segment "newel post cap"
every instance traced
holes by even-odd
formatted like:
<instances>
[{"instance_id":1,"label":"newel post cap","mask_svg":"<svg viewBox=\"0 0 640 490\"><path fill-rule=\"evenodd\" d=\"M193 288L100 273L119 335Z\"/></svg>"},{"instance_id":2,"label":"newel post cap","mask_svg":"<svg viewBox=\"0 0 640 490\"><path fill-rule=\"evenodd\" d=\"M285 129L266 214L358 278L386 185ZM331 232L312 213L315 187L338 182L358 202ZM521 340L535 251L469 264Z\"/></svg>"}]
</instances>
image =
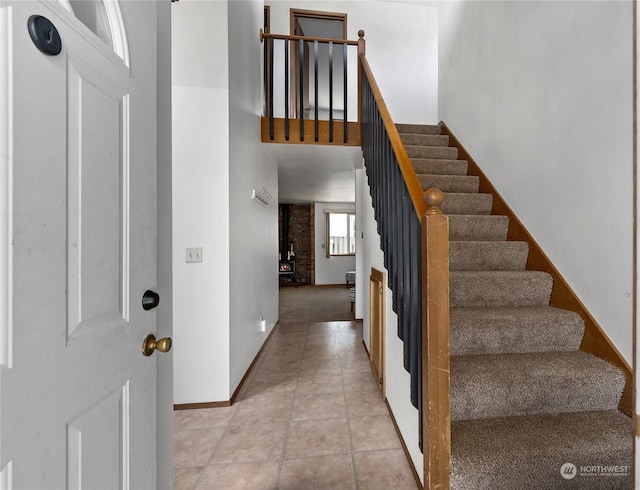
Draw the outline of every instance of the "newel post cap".
<instances>
[{"instance_id":1,"label":"newel post cap","mask_svg":"<svg viewBox=\"0 0 640 490\"><path fill-rule=\"evenodd\" d=\"M365 54L365 49L366 43L364 37L365 33L362 29L358 31L358 36L359 38L357 43L358 49L358 54Z\"/></svg>"},{"instance_id":2,"label":"newel post cap","mask_svg":"<svg viewBox=\"0 0 640 490\"><path fill-rule=\"evenodd\" d=\"M444 201L445 197L443 192L437 188L430 188L424 192L424 198L427 205L426 215L442 214L440 207Z\"/></svg>"}]
</instances>

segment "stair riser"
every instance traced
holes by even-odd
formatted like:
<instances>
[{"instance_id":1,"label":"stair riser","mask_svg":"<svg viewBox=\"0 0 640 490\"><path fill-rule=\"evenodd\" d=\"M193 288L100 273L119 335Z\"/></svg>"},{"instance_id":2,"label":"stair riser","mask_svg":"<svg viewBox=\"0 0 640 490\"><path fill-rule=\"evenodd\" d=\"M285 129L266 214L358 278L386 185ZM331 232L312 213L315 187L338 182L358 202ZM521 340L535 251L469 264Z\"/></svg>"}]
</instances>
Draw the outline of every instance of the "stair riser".
<instances>
[{"instance_id":1,"label":"stair riser","mask_svg":"<svg viewBox=\"0 0 640 490\"><path fill-rule=\"evenodd\" d=\"M472 194L460 193L445 193L445 200L440 208L446 215L490 215L493 201L491 194L480 194L476 193Z\"/></svg>"},{"instance_id":2,"label":"stair riser","mask_svg":"<svg viewBox=\"0 0 640 490\"><path fill-rule=\"evenodd\" d=\"M402 140L405 145L430 146L436 146L445 147L449 146L449 136L445 135L412 134L407 133L400 134Z\"/></svg>"},{"instance_id":3,"label":"stair riser","mask_svg":"<svg viewBox=\"0 0 640 490\"><path fill-rule=\"evenodd\" d=\"M528 245L524 242L497 241L493 242L474 242L452 241L449 248L450 254L450 270L461 271L485 271L496 270L509 271L524 270L528 256Z\"/></svg>"},{"instance_id":4,"label":"stair riser","mask_svg":"<svg viewBox=\"0 0 640 490\"><path fill-rule=\"evenodd\" d=\"M624 375L606 362L584 353L542 353L492 357L489 363L489 356L465 357L452 357L451 362L451 420L491 419L501 417L524 416L542 414L580 412L616 409L625 383Z\"/></svg>"},{"instance_id":5,"label":"stair riser","mask_svg":"<svg viewBox=\"0 0 640 490\"><path fill-rule=\"evenodd\" d=\"M506 239L509 224L507 217L490 215L486 216L473 216L449 215L450 233L450 240L468 241L475 240L479 241L484 240L493 241ZM442 212L447 212L444 208Z\"/></svg>"},{"instance_id":6,"label":"stair riser","mask_svg":"<svg viewBox=\"0 0 640 490\"><path fill-rule=\"evenodd\" d=\"M425 175L419 174L418 177L424 191L425 190L434 187L439 189L444 192L457 193L474 193L478 191L479 182L478 177L472 176L454 176L432 175Z\"/></svg>"},{"instance_id":7,"label":"stair riser","mask_svg":"<svg viewBox=\"0 0 640 490\"><path fill-rule=\"evenodd\" d=\"M584 326L560 328L556 325L541 325L534 328L525 330L518 325L508 328L500 326L480 324L473 328L461 328L452 322L450 334L451 356L487 355L498 354L544 352L567 352L579 349L584 331Z\"/></svg>"},{"instance_id":8,"label":"stair riser","mask_svg":"<svg viewBox=\"0 0 640 490\"><path fill-rule=\"evenodd\" d=\"M450 488L455 490L504 489L554 489L627 490L633 488L633 477L631 469L633 464L632 419L616 411L608 412L589 412L540 416L453 422L451 428L452 463ZM568 462L572 463L578 468L594 465L628 466L629 470L618 476L578 476L568 480L563 478L560 472L561 466Z\"/></svg>"},{"instance_id":9,"label":"stair riser","mask_svg":"<svg viewBox=\"0 0 640 490\"><path fill-rule=\"evenodd\" d=\"M451 356L470 355L483 355L534 352L578 351L583 336L585 327L581 317L576 313L547 306L526 308L450 308Z\"/></svg>"},{"instance_id":10,"label":"stair riser","mask_svg":"<svg viewBox=\"0 0 640 490\"><path fill-rule=\"evenodd\" d=\"M451 271L450 276L450 307L459 307L543 306L548 304L552 286L552 279L548 274L534 271L495 274L483 272L461 272Z\"/></svg>"},{"instance_id":11,"label":"stair riser","mask_svg":"<svg viewBox=\"0 0 640 490\"><path fill-rule=\"evenodd\" d=\"M426 134L441 135L441 126L435 125L425 125L403 124L396 124L396 127L399 133L405 133Z\"/></svg>"},{"instance_id":12,"label":"stair riser","mask_svg":"<svg viewBox=\"0 0 640 490\"><path fill-rule=\"evenodd\" d=\"M443 175L467 175L468 165L467 161L463 160L424 159L413 158L412 161L416 173L420 174Z\"/></svg>"},{"instance_id":13,"label":"stair riser","mask_svg":"<svg viewBox=\"0 0 640 490\"><path fill-rule=\"evenodd\" d=\"M457 148L446 147L414 146L405 145L409 158L432 159L438 159L457 160L458 151Z\"/></svg>"}]
</instances>

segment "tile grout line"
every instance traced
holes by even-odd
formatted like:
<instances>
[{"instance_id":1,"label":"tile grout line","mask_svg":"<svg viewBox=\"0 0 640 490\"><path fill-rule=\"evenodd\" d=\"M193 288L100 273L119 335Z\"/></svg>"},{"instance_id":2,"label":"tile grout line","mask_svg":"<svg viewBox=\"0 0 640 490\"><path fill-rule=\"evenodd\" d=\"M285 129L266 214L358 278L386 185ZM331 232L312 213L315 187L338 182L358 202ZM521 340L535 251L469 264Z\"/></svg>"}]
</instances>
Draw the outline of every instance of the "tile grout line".
<instances>
[{"instance_id":1,"label":"tile grout line","mask_svg":"<svg viewBox=\"0 0 640 490\"><path fill-rule=\"evenodd\" d=\"M298 364L296 382L293 392L293 395L289 412L289 416L287 420L283 444L274 486L274 490L278 490L282 467L284 463L286 448L288 440L290 425L292 421L293 412L295 403L300 375L302 361L309 333L309 328L307 324L305 335L305 339L301 351Z\"/></svg>"},{"instance_id":2,"label":"tile grout line","mask_svg":"<svg viewBox=\"0 0 640 490\"><path fill-rule=\"evenodd\" d=\"M345 412L347 423L347 429L349 442L350 452L352 467L352 476L355 490L358 490L358 483L356 471L356 466L355 459L351 429L349 409L346 392L346 387L344 381L344 371L342 363L342 355L340 358L340 368L343 390L343 394L345 405Z\"/></svg>"}]
</instances>

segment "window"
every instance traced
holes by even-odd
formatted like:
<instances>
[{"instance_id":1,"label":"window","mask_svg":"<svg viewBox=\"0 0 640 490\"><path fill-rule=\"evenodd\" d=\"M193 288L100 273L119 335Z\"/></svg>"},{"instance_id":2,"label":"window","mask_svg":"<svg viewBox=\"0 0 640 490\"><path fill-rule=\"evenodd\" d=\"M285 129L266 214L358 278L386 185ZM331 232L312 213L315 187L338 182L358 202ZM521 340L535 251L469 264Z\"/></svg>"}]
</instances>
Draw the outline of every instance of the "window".
<instances>
[{"instance_id":1,"label":"window","mask_svg":"<svg viewBox=\"0 0 640 490\"><path fill-rule=\"evenodd\" d=\"M355 254L355 213L339 212L333 213L327 212L326 254L327 258L332 256L351 255Z\"/></svg>"}]
</instances>

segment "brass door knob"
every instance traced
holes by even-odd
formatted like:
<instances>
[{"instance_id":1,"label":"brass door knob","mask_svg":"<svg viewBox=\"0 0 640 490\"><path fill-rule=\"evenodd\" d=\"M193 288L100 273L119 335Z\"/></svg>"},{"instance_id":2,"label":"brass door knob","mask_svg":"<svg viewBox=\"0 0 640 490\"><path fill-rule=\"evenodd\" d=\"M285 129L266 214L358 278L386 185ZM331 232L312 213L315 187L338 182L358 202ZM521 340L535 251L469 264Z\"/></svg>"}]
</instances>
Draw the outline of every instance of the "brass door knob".
<instances>
[{"instance_id":1,"label":"brass door knob","mask_svg":"<svg viewBox=\"0 0 640 490\"><path fill-rule=\"evenodd\" d=\"M167 352L171 349L172 345L172 339L169 337L165 337L157 340L153 334L149 334L143 341L142 352L144 356L151 356L156 349L162 352Z\"/></svg>"}]
</instances>

